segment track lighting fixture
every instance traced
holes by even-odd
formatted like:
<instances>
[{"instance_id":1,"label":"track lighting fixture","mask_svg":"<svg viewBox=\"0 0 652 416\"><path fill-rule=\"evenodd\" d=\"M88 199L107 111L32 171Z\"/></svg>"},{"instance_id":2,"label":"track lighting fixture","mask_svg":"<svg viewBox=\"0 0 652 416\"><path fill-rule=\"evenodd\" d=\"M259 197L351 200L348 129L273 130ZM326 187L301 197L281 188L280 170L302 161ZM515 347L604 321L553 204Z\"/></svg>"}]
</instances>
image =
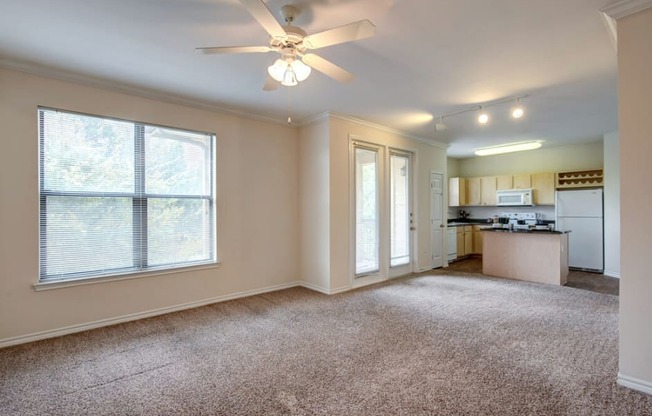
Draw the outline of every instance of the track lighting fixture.
<instances>
[{"instance_id":1,"label":"track lighting fixture","mask_svg":"<svg viewBox=\"0 0 652 416\"><path fill-rule=\"evenodd\" d=\"M513 118L518 119L522 118L524 114L524 110L522 106L520 105L518 97L515 101L515 105L513 106L511 110L511 114Z\"/></svg>"},{"instance_id":2,"label":"track lighting fixture","mask_svg":"<svg viewBox=\"0 0 652 416\"><path fill-rule=\"evenodd\" d=\"M443 122L443 116L441 116L440 115L439 120L435 125L435 130L438 131L443 131L448 129L447 125Z\"/></svg>"},{"instance_id":3,"label":"track lighting fixture","mask_svg":"<svg viewBox=\"0 0 652 416\"><path fill-rule=\"evenodd\" d=\"M483 125L488 123L489 119L489 116L486 111L483 110L481 106L480 109L480 113L478 117L478 122Z\"/></svg>"},{"instance_id":4,"label":"track lighting fixture","mask_svg":"<svg viewBox=\"0 0 652 416\"><path fill-rule=\"evenodd\" d=\"M443 123L443 118L464 113L478 111L479 113L477 118L477 122L482 125L488 124L491 118L486 109L488 107L513 101L514 105L510 111L511 117L515 119L520 119L525 115L525 111L520 102L521 99L528 97L528 94L516 97L510 97L474 105L468 108L453 112L436 116L439 120L435 125L435 131L439 132L447 129L447 125Z\"/></svg>"}]
</instances>

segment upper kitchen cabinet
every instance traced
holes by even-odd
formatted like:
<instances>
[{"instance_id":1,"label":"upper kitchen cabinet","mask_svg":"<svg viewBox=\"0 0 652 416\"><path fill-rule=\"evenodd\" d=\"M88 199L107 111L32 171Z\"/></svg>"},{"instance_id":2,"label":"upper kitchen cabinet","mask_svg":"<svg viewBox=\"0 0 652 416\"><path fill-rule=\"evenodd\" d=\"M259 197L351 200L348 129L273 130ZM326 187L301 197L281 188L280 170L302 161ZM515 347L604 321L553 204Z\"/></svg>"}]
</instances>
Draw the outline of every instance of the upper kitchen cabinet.
<instances>
[{"instance_id":1,"label":"upper kitchen cabinet","mask_svg":"<svg viewBox=\"0 0 652 416\"><path fill-rule=\"evenodd\" d=\"M555 201L555 173L538 173L531 175L531 179L534 196L534 200L537 205L554 205Z\"/></svg>"},{"instance_id":2,"label":"upper kitchen cabinet","mask_svg":"<svg viewBox=\"0 0 652 416\"><path fill-rule=\"evenodd\" d=\"M454 206L454 207L467 205L466 188L466 179L457 177L453 178L449 178L449 186L448 190L449 198L449 206Z\"/></svg>"},{"instance_id":3,"label":"upper kitchen cabinet","mask_svg":"<svg viewBox=\"0 0 652 416\"><path fill-rule=\"evenodd\" d=\"M496 199L497 179L494 175L489 177L480 177L481 189L481 205L488 206L496 206Z\"/></svg>"},{"instance_id":4,"label":"upper kitchen cabinet","mask_svg":"<svg viewBox=\"0 0 652 416\"><path fill-rule=\"evenodd\" d=\"M467 193L466 191L467 196L466 205L473 206L478 206L482 204L481 195L481 178L478 177L474 178L466 178L466 187Z\"/></svg>"},{"instance_id":5,"label":"upper kitchen cabinet","mask_svg":"<svg viewBox=\"0 0 652 416\"><path fill-rule=\"evenodd\" d=\"M520 174L518 175L513 175L512 179L513 181L513 189L526 189L533 188L533 186L531 180L531 175L529 174Z\"/></svg>"},{"instance_id":6,"label":"upper kitchen cabinet","mask_svg":"<svg viewBox=\"0 0 652 416\"><path fill-rule=\"evenodd\" d=\"M497 190L506 190L513 189L513 179L512 175L503 175L501 176L497 176Z\"/></svg>"}]
</instances>

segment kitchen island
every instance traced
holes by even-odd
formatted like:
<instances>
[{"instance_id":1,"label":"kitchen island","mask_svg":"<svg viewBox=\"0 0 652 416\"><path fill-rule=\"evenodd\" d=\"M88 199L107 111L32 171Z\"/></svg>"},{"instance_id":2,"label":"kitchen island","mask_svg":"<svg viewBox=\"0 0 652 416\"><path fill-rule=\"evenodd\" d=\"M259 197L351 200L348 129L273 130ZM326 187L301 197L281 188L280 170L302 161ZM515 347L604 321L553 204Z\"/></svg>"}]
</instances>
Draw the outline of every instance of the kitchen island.
<instances>
[{"instance_id":1,"label":"kitchen island","mask_svg":"<svg viewBox=\"0 0 652 416\"><path fill-rule=\"evenodd\" d=\"M502 277L558 285L566 284L569 271L568 266L568 235L569 231L548 231L493 229L483 229L483 274L491 276Z\"/></svg>"}]
</instances>

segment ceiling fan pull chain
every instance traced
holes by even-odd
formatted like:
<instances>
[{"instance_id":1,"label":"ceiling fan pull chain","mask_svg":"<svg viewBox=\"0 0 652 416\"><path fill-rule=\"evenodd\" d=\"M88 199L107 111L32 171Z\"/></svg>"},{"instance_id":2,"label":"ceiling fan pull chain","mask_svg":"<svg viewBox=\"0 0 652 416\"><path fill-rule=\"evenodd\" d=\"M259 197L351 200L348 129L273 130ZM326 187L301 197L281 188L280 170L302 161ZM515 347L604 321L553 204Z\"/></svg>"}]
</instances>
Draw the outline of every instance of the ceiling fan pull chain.
<instances>
[{"instance_id":1,"label":"ceiling fan pull chain","mask_svg":"<svg viewBox=\"0 0 652 416\"><path fill-rule=\"evenodd\" d=\"M287 122L288 125L291 125L292 122L291 117L291 103L290 98L291 90L290 88L286 88L287 92L287 111L288 115Z\"/></svg>"}]
</instances>

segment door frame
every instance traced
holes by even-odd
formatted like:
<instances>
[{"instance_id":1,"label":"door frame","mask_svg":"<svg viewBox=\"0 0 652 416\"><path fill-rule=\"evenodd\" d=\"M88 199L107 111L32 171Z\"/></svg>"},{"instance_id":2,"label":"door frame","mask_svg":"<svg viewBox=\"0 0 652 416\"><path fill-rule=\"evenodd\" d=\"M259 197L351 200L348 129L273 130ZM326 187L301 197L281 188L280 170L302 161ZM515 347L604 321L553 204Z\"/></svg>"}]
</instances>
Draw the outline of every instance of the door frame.
<instances>
[{"instance_id":1,"label":"door frame","mask_svg":"<svg viewBox=\"0 0 652 416\"><path fill-rule=\"evenodd\" d=\"M350 258L349 265L350 287L355 288L388 280L390 275L390 267L389 214L389 200L388 196L389 172L388 166L390 152L411 154L411 161L412 179L410 187L412 209L415 226L415 232L411 233L411 257L407 274L417 270L418 260L419 213L418 208L418 155L416 149L395 147L355 135L349 135L349 207L350 211L349 222L349 230ZM356 147L378 149L379 153L379 215L380 221L379 243L380 249L379 272L356 276L356 238L355 151Z\"/></svg>"},{"instance_id":2,"label":"door frame","mask_svg":"<svg viewBox=\"0 0 652 416\"><path fill-rule=\"evenodd\" d=\"M391 228L390 224L391 220L391 197L388 197L386 203L388 212L386 237L388 241L388 251L387 255L388 273L388 278L394 278L406 275L415 271L415 263L416 235L417 235L415 205L415 189L414 185L415 179L415 172L414 165L415 153L411 151L390 147L388 150L386 158L386 177L387 193L391 192L391 155L398 155L407 157L409 169L408 176L409 204L409 210L411 217L409 225L409 248L410 258L408 263L402 265L391 267Z\"/></svg>"},{"instance_id":3,"label":"door frame","mask_svg":"<svg viewBox=\"0 0 652 416\"><path fill-rule=\"evenodd\" d=\"M350 210L351 258L351 283L352 287L362 286L387 280L388 270L384 260L387 243L383 238L382 232L383 224L387 216L384 203L385 195L385 159L386 147L369 141L351 136L349 149L350 169ZM355 153L356 148L360 148L377 151L377 171L378 219L378 270L374 272L360 274L356 274L356 252L357 248L356 239L356 186Z\"/></svg>"},{"instance_id":4,"label":"door frame","mask_svg":"<svg viewBox=\"0 0 652 416\"><path fill-rule=\"evenodd\" d=\"M440 245L441 251L440 255L442 260L442 265L436 267L447 267L448 263L447 256L447 236L446 231L447 227L445 226L447 219L447 191L446 176L444 173L433 170L429 171L429 205L432 205L432 186L431 186L433 174L441 175L442 179L442 183L441 187L442 191L441 206L441 239ZM431 241L430 260L431 270L434 266L432 255L433 253L432 240L432 223L433 219L432 214L432 206L430 206L429 214L429 226L428 233L430 237L429 240Z\"/></svg>"}]
</instances>

